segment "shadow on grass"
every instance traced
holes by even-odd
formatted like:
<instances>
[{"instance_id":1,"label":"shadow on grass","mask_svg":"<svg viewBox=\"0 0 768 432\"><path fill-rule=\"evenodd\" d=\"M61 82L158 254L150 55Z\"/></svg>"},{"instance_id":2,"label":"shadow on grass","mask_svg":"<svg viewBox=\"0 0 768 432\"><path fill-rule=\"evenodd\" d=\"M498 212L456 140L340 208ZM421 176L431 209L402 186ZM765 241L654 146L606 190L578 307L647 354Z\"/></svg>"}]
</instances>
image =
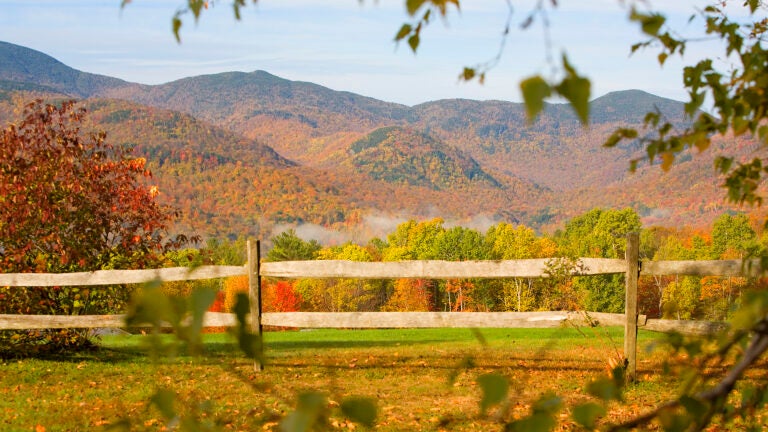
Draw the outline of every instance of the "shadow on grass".
<instances>
[{"instance_id":1,"label":"shadow on grass","mask_svg":"<svg viewBox=\"0 0 768 432\"><path fill-rule=\"evenodd\" d=\"M481 354L486 335L479 331L455 330L437 331L409 331L360 333L356 331L322 332L265 332L265 353L270 362L283 361L292 357L329 357L349 354L333 351L358 351L354 355L365 356L368 351L376 349L396 349L406 356L409 349L422 350L426 347L444 353L435 356L447 356L458 359L466 355L466 351L475 351L475 355ZM124 336L106 336L99 341L97 350L33 357L37 359L64 362L78 362L86 361L106 363L153 362L153 349L150 345L151 337L147 335L128 335ZM161 347L154 350L157 358L170 357L170 360L160 359L163 363L180 359L193 359L196 364L217 363L224 361L247 361L231 334L204 334L202 350L197 356L193 356L187 345L168 334L160 335ZM502 367L510 367L517 360L531 360L531 357L515 358L513 351L545 352L557 345L566 345L568 340L583 337L574 332L560 330L551 339L546 337L532 342L529 333L489 332L495 347L505 351Z\"/></svg>"},{"instance_id":2,"label":"shadow on grass","mask_svg":"<svg viewBox=\"0 0 768 432\"><path fill-rule=\"evenodd\" d=\"M194 356L186 343L166 337L161 346L153 348L146 337L134 335L116 338L86 350L64 353L50 353L18 357L9 357L9 359L28 359L72 363L79 363L84 361L110 363L122 363L146 360L151 361L154 351L159 357L182 358L195 358L204 364L206 359L215 360L244 358L242 352L234 339L226 340L204 341L201 352ZM374 340L318 340L272 341L266 340L265 345L266 354L275 353L280 357L292 356L305 351L321 352L327 350L344 349L364 350L374 348L408 347L430 345L436 346L451 343L444 340L396 341Z\"/></svg>"}]
</instances>

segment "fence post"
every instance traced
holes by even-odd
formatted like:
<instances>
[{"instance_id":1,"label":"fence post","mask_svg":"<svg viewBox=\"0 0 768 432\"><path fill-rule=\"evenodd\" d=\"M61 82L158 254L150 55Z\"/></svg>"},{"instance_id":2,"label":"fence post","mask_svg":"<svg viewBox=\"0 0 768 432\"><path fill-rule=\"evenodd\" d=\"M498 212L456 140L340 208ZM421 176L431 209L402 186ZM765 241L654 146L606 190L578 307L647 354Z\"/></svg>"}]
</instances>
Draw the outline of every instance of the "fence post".
<instances>
[{"instance_id":1,"label":"fence post","mask_svg":"<svg viewBox=\"0 0 768 432\"><path fill-rule=\"evenodd\" d=\"M636 378L637 335L637 322L638 318L637 303L637 292L639 272L639 235L636 231L627 235L627 243L625 256L627 263L627 272L625 278L625 312L626 320L624 338L624 354L627 362L626 366L626 378L627 382L633 382Z\"/></svg>"},{"instance_id":2,"label":"fence post","mask_svg":"<svg viewBox=\"0 0 768 432\"><path fill-rule=\"evenodd\" d=\"M257 354L260 359L263 355L263 343L261 317L262 313L261 298L260 253L260 240L255 241L255 249L252 241L248 239L247 244L248 272L249 293L250 313L250 322L251 332L257 334L259 339L260 352ZM264 366L262 360L255 360L254 367L255 370L263 370Z\"/></svg>"}]
</instances>

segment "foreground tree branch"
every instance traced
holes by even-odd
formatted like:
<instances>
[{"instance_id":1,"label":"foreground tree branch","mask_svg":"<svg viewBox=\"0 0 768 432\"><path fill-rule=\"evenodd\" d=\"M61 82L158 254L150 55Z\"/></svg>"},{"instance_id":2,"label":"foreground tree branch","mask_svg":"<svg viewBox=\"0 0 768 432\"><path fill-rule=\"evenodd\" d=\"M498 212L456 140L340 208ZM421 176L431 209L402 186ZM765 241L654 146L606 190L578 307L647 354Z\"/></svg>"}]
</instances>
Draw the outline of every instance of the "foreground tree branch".
<instances>
[{"instance_id":1,"label":"foreground tree branch","mask_svg":"<svg viewBox=\"0 0 768 432\"><path fill-rule=\"evenodd\" d=\"M715 386L707 390L700 392L693 396L694 399L705 404L708 408L706 412L706 416L695 419L697 425L693 430L702 430L710 423L713 416L721 409L726 399L735 388L738 381L742 378L744 374L768 349L768 316L752 327L754 334L746 350L739 360ZM659 418L663 412L683 406L682 397L678 399L669 401L660 405L653 410L628 421L608 427L607 431L623 431L644 426Z\"/></svg>"}]
</instances>

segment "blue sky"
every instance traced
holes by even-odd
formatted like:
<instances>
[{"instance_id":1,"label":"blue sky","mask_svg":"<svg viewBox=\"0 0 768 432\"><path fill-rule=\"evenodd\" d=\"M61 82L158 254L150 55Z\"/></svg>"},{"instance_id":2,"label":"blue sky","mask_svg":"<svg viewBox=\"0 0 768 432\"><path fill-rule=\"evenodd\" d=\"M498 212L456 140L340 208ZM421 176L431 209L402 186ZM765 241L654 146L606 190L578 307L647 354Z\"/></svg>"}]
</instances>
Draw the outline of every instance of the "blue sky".
<instances>
[{"instance_id":1,"label":"blue sky","mask_svg":"<svg viewBox=\"0 0 768 432\"><path fill-rule=\"evenodd\" d=\"M120 0L98 1L36 0L0 0L0 40L39 50L76 69L148 84L158 84L190 76L230 71L264 70L290 80L307 81L388 101L412 105L437 99L456 98L520 101L519 80L536 73L550 74L543 29L538 23L523 32L518 27L535 2L510 0L514 6L513 27L500 62L490 73L485 84L460 83L457 78L462 68L489 60L497 53L508 10L505 0L463 0L461 13L451 12L447 21L436 19L424 32L418 54L414 56L405 44L398 47L392 39L402 23L409 21L402 0L317 0L262 0L245 8L240 22L234 20L229 0L219 1L196 23L188 16L182 29L182 44L177 44L170 29L171 17L184 0L134 0L121 11ZM553 56L558 57L565 50L578 70L593 80L593 98L611 91L636 88L681 101L685 97L681 75L682 61L671 59L660 69L653 50L629 56L630 46L644 38L628 20L627 0L560 0L560 7L549 15ZM702 22L686 23L700 1L688 1L658 2L678 30L687 35L697 35ZM711 52L707 44L693 44L686 53L686 65Z\"/></svg>"}]
</instances>

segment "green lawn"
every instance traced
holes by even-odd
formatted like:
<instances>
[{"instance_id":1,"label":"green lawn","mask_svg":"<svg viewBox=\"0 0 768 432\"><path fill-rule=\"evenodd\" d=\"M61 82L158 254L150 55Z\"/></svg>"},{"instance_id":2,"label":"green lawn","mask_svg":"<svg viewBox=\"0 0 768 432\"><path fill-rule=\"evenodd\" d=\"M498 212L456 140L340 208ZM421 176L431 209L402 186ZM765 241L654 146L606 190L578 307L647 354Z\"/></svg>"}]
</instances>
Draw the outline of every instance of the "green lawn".
<instances>
[{"instance_id":1,"label":"green lawn","mask_svg":"<svg viewBox=\"0 0 768 432\"><path fill-rule=\"evenodd\" d=\"M554 390L570 404L589 400L583 388L590 379L607 374L609 360L623 349L623 328L600 329L492 329L322 330L265 332L267 363L263 371L254 371L253 362L242 357L227 334L205 335L205 352L199 356L187 356L183 347L170 348L166 356L155 358L146 351L147 336L105 336L98 352L53 359L7 360L0 367L0 430L26 430L67 431L101 429L120 420L130 422L131 430L163 430L163 418L159 410L147 402L160 387L176 395L175 409L185 416L204 420L223 430L276 430L281 419L295 408L298 395L315 390L327 396L331 428L351 428L337 407L344 398L355 395L374 399L377 406L377 430L501 430L500 423L479 415L480 390L475 382L476 376L493 371L510 379L512 391L507 419L524 414L539 394ZM627 390L628 405L614 407L607 418L617 419L642 412L664 398L674 395L675 387L661 372L661 358L640 349L638 364L640 383ZM640 332L641 347L654 340L659 334ZM564 410L562 421L569 424Z\"/></svg>"}]
</instances>

